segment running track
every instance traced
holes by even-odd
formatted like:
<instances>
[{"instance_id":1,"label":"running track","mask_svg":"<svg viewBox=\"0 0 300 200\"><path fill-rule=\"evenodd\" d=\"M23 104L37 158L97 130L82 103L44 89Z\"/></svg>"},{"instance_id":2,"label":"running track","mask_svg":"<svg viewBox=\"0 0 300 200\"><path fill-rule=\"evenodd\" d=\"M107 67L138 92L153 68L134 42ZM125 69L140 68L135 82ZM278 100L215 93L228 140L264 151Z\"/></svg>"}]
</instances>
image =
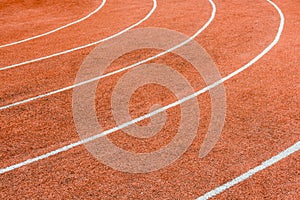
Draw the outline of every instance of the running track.
<instances>
[{"instance_id":1,"label":"running track","mask_svg":"<svg viewBox=\"0 0 300 200\"><path fill-rule=\"evenodd\" d=\"M148 174L128 174L115 171L97 161L81 146L60 154L14 170L1 175L1 198L14 197L27 197L36 198L44 196L72 198L79 197L123 198L194 199L207 193L216 194L216 188L249 171L272 157L294 145L299 139L299 80L299 58L299 39L295 33L299 33L299 12L300 4L286 1L274 1L283 12L285 19L284 28L279 41L271 51L245 71L224 83L227 94L227 113L225 126L219 141L210 154L202 159L198 159L198 151L209 122L209 100L207 92L197 98L200 103L202 124L199 128L197 137L186 153L177 161L170 166ZM238 69L264 50L275 39L280 23L280 16L274 7L266 1L247 2L243 1L214 1L217 9L216 15L207 29L199 35L196 39L210 54L224 77ZM1 169L43 154L78 140L72 117L71 102L71 91L67 91L21 105L0 111L1 159ZM1 67L8 66L85 45L119 32L143 19L153 7L153 1L107 1L101 10L82 22L34 40L0 49L1 55ZM89 47L71 53L1 71L0 107L73 84L77 72L83 59L93 48ZM268 168L263 170L216 196L217 199L267 198L272 199L295 199L299 193L299 156L299 145L294 147L291 155ZM192 35L207 22L212 12L212 5L207 1L201 0L185 1L157 1L157 7L151 17L142 23L139 27L155 26L168 28ZM17 30L25 32L29 29L18 20L25 19L20 12L15 21L3 20L4 33L0 37L0 44L15 42L24 38L14 34ZM65 14L72 19L78 19L95 10L100 3L91 2L76 8L76 1L70 1L70 7L78 12L78 16L70 16L77 12ZM48 20L42 19L46 24L39 30L31 30L29 37L43 33L73 21L69 20L64 23L57 19L57 26L49 27ZM131 149L125 144L137 142L116 132L109 137L120 146ZM98 94L104 94L119 77L117 74L104 80L106 88L100 88ZM206 87L201 79L190 75L194 88L199 89ZM102 121L109 120L109 102L103 101L98 106L108 117ZM147 143L152 145L155 150L160 144L157 139L168 141L160 135ZM109 69L113 71L128 63L122 59ZM53 2L52 7L57 5L56 14L64 20L58 2ZM136 107L137 116L148 108ZM8 7L2 8L7 17L12 10ZM27 16L29 22L39 21L37 17ZM173 110L175 118L169 125L176 125L176 110ZM175 67L168 58L160 59ZM172 97L165 97L164 102L172 102ZM109 129L115 125L109 121L106 125ZM141 149L147 149L144 143L140 143ZM44 7L36 5L37 12ZM80 9L87 11L81 14ZM145 100L140 96L137 100ZM155 96L150 101L157 100Z\"/></svg>"}]
</instances>

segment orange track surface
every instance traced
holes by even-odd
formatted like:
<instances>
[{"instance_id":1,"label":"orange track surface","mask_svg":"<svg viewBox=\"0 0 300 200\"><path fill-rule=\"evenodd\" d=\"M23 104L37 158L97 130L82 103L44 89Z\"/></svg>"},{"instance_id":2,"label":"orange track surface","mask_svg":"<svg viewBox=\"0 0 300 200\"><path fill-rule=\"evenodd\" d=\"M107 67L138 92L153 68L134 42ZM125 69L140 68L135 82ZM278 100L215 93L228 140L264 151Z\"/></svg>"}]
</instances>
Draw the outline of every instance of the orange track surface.
<instances>
[{"instance_id":1,"label":"orange track surface","mask_svg":"<svg viewBox=\"0 0 300 200\"><path fill-rule=\"evenodd\" d=\"M285 14L285 27L279 43L268 53L250 68L226 82L227 108L225 127L217 144L206 157L199 159L198 152L209 124L210 110L209 93L199 95L198 100L201 111L201 123L195 140L186 152L175 162L169 166L154 172L143 174L133 174L116 171L98 161L82 146L40 161L0 175L0 199L42 198L65 199L76 198L93 199L194 199L236 177L275 155L300 140L299 112L300 20L300 1L274 0ZM72 91L67 91L22 105L0 111L0 167L3 168L50 151L79 140L72 115ZM258 54L274 39L279 23L279 17L275 9L266 1L216 0L217 13L213 23L195 39L211 56L222 75L225 76L242 66ZM0 67L47 55L89 43L109 36L127 27L143 18L153 6L150 0L134 0L128 1L110 0L97 14L82 22L47 36L28 42L1 49ZM48 31L84 16L95 8L101 2L71 0L67 1L51 0L44 1L30 0L23 4L16 0L0 2L1 26L0 44L5 44ZM79 67L93 47L42 61L0 72L0 106L4 105L73 84ZM220 194L214 199L298 199L300 192L300 153L297 152L287 158ZM159 27L171 29L191 36L210 18L211 6L207 0L165 0L158 2L158 6L153 15L139 27ZM174 131L178 126L179 110L177 106L168 111L173 118L168 120L162 132L149 139L143 140L127 136L120 131L108 136L118 146L133 152L147 152L155 150L168 143L174 135ZM132 116L136 117L149 112L149 108L155 103L166 105L175 100L175 96L160 87L145 88L136 92L130 106ZM110 96L114 85L123 73L102 79L103 86L97 89L97 97L102 99L96 104L100 123L107 129L115 127L110 108ZM179 71L187 77L195 89L206 87L201 78L193 75L193 69L178 57L170 54L152 61L158 63L164 63ZM109 72L155 54L155 49L133 53L117 59L109 69ZM185 69L178 67L179 62ZM139 124L147 124L146 120ZM153 95L148 97L147 92Z\"/></svg>"}]
</instances>

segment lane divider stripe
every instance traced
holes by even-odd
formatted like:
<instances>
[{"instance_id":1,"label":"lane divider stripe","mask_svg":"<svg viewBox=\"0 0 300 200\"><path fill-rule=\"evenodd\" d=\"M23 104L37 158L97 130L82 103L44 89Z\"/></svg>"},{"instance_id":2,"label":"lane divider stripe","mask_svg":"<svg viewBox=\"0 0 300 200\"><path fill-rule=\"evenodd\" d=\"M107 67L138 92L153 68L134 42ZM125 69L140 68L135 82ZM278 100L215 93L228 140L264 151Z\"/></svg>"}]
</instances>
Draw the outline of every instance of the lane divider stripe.
<instances>
[{"instance_id":1,"label":"lane divider stripe","mask_svg":"<svg viewBox=\"0 0 300 200\"><path fill-rule=\"evenodd\" d=\"M103 0L101 4L93 11L87 15L77 20L62 26L55 29L42 34L41 34L31 37L14 42L2 45L0 45L0 48L2 48L18 44L22 43L35 39L48 35L63 29L78 23L83 21L90 17L96 13L105 5L106 1L107 0Z\"/></svg>"},{"instance_id":2,"label":"lane divider stripe","mask_svg":"<svg viewBox=\"0 0 300 200\"><path fill-rule=\"evenodd\" d=\"M281 152L275 156L265 161L261 164L243 174L224 184L214 189L200 197L196 199L198 200L206 200L213 197L238 184L248 179L257 173L275 164L281 160L300 150L300 141L299 141L282 152Z\"/></svg>"}]
</instances>

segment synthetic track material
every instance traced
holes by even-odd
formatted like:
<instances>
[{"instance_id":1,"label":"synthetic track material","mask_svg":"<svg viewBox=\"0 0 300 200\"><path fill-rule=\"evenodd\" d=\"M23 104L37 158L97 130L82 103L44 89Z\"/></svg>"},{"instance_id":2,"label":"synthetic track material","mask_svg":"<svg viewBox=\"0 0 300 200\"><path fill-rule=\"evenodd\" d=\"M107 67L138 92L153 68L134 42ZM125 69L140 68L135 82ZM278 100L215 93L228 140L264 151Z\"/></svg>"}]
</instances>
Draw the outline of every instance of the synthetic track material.
<instances>
[{"instance_id":1,"label":"synthetic track material","mask_svg":"<svg viewBox=\"0 0 300 200\"><path fill-rule=\"evenodd\" d=\"M258 166L256 167L251 166L250 170L248 172L244 173L242 172L238 174L242 174L241 176L235 175L236 178L231 177L229 181L226 179L225 183L226 184L222 185L224 182L221 181L221 184L220 183L210 188L217 188L205 194L204 195L202 198L205 199L216 195L219 194L229 188L245 180L253 175L258 172L274 164L285 157L290 155L293 153L297 152L299 149L299 142L297 142L297 143L290 147L285 150L276 156L272 157L272 156L276 154L276 152L279 152L283 149L275 151L271 149L270 154L270 156L265 156L264 159L273 157L260 165L260 163L257 163L253 166ZM19 170L18 170L15 172L8 173L7 177L8 176L10 176L15 173L19 174L23 169ZM201 193L205 193L204 191L200 191L199 189L198 197ZM226 151L226 148L221 148L223 149L219 149L221 151ZM229 83L231 83L237 80L237 79L239 76ZM27 168L25 168L23 173L26 172L28 172ZM269 58L267 59L272 61L272 57L267 57ZM271 43L275 45L274 41L276 40L277 36L276 36L275 40ZM185 184L185 182L182 182L177 184L181 185L179 184ZM232 140L231 143L236 142L236 140ZM274 56L274 51L272 51L272 56ZM267 109L267 105L265 105L264 108ZM218 149L214 152L215 153L217 153ZM64 157L65 156L64 154L60 157ZM265 49L263 52L267 53ZM217 187L215 186L220 185L222 186ZM272 48L266 48L269 50ZM252 60L251 61L255 60L256 57ZM243 87L243 85L240 85L240 87ZM257 150L259 154L259 149L257 149ZM221 163L217 163L222 165L222 161ZM189 182L189 184L192 184L192 182ZM291 144L287 145L285 146L291 146L289 145ZM225 77L225 78L229 76L230 74L229 75ZM230 78L224 80L224 81L229 79ZM276 15L275 18L277 20ZM244 106L246 103L243 104L243 105ZM249 114L250 115L251 115L250 111ZM265 144L261 144L259 145L263 145ZM209 191L208 189L205 191ZM245 77L246 76L241 76L243 77ZM214 160L211 161L215 162ZM174 195L176 192L175 190ZM269 1L270 3L272 2L270 1ZM251 51L251 49L248 50ZM244 65L247 66L247 65L248 64ZM269 147L271 145L270 143ZM248 161L251 162L251 160ZM52 171L55 172L55 170ZM279 36L278 39L279 41ZM233 72L234 73L237 71ZM245 74L244 72L243 75ZM224 142L226 141L221 141ZM53 162L54 158L52 161ZM27 167L30 168L32 167ZM195 190L194 193L195 195Z\"/></svg>"},{"instance_id":2,"label":"synthetic track material","mask_svg":"<svg viewBox=\"0 0 300 200\"><path fill-rule=\"evenodd\" d=\"M75 21L69 23L65 25L59 27L50 31L34 36L24 39L14 42L2 45L0 45L0 48L2 48L18 44L22 43L35 39L51 34L68 27L83 21L87 19L96 13L105 5L106 1L107 0L103 0L101 4L93 11L87 15Z\"/></svg>"},{"instance_id":3,"label":"synthetic track material","mask_svg":"<svg viewBox=\"0 0 300 200\"><path fill-rule=\"evenodd\" d=\"M157 2L156 0L152 0L153 2L153 6L149 13L142 19L136 23L128 27L117 33L105 38L88 44L74 48L70 49L60 52L46 56L30 60L15 64L3 67L0 68L0 71L11 69L17 67L18 67L32 63L44 60L58 56L59 56L76 51L89 47L93 46L105 41L109 40L118 36L126 32L135 27L136 27L145 21L152 15L155 10L157 6Z\"/></svg>"}]
</instances>

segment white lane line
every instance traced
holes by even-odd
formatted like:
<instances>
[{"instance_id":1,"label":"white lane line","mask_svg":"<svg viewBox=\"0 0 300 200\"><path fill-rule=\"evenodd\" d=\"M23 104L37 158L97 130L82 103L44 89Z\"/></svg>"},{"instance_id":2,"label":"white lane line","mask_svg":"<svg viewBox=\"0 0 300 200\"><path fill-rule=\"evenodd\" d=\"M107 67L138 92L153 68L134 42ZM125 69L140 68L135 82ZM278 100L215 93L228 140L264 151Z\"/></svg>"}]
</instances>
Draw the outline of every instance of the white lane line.
<instances>
[{"instance_id":1,"label":"white lane line","mask_svg":"<svg viewBox=\"0 0 300 200\"><path fill-rule=\"evenodd\" d=\"M3 106L0 107L0 111L6 109L26 103L39 99L55 94L69 90L79 86L93 82L104 78L113 75L127 70L138 66L142 64L157 58L168 53L173 51L188 43L194 39L202 32L207 28L212 21L214 19L216 10L213 1L209 0L211 4L213 9L210 17L208 21L193 35L188 39L177 45L165 51L141 61L123 68L91 79L81 82L56 90L46 93L42 94L23 100L16 102Z\"/></svg>"},{"instance_id":2,"label":"white lane line","mask_svg":"<svg viewBox=\"0 0 300 200\"><path fill-rule=\"evenodd\" d=\"M155 10L157 6L157 0L151 0L153 1L153 5L151 10L150 11L143 19L132 25L115 34L103 39L85 45L70 49L60 52L46 56L30 60L15 64L3 67L0 68L0 72L1 71L17 67L28 64L40 61L54 57L69 53L86 48L100 43L111 39L116 37L122 34L139 25L143 22L147 20L153 13Z\"/></svg>"},{"instance_id":3,"label":"white lane line","mask_svg":"<svg viewBox=\"0 0 300 200\"><path fill-rule=\"evenodd\" d=\"M246 180L255 174L275 164L281 160L300 150L300 141L298 141L298 142L278 154L270 159L265 161L261 164L254 168L241 175L226 183L214 189L200 197L196 199L198 200L206 200L215 196L221 193L235 185Z\"/></svg>"},{"instance_id":4,"label":"white lane line","mask_svg":"<svg viewBox=\"0 0 300 200\"><path fill-rule=\"evenodd\" d=\"M274 3L269 0L266 0L275 7L280 16L280 24L275 38L271 44L264 50L258 55L242 67L216 82L196 92L173 103L156 110L140 117L134 119L130 121L113 128L105 131L98 134L63 147L34 158L9 166L5 168L0 169L0 174L1 174L17 169L21 167L41 160L60 153L81 145L92 141L124 128L141 121L147 118L151 117L168 109L177 106L190 99L194 98L207 91L221 84L227 80L243 71L249 67L253 64L274 47L278 42L282 33L284 25L284 16L280 9ZM213 9L210 21L214 18L216 10L215 3L211 0L209 0L210 4L211 4Z\"/></svg>"},{"instance_id":5,"label":"white lane line","mask_svg":"<svg viewBox=\"0 0 300 200\"><path fill-rule=\"evenodd\" d=\"M38 38L45 36L58 31L73 25L83 21L90 17L96 13L105 5L106 1L107 0L103 0L101 4L93 11L84 17L81 18L77 20L60 27L55 29L42 34L41 34L31 37L14 42L2 45L0 45L0 48L2 48L18 44L22 43Z\"/></svg>"}]
</instances>

